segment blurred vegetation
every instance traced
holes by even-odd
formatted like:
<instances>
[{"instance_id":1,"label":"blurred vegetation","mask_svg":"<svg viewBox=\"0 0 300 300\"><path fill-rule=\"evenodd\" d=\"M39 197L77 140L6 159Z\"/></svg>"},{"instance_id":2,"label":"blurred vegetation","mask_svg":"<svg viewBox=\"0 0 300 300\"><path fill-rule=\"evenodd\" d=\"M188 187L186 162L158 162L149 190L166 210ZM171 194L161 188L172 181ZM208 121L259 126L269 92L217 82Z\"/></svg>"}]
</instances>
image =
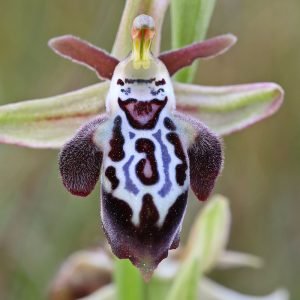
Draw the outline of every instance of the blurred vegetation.
<instances>
[{"instance_id":1,"label":"blurred vegetation","mask_svg":"<svg viewBox=\"0 0 300 300\"><path fill-rule=\"evenodd\" d=\"M286 286L292 293L291 299L300 299L300 261L298 257L300 250L300 220L298 216L300 208L300 158L299 77L300 63L299 50L300 0L227 0L218 2L208 36L231 32L239 36L239 43L227 54L214 60L201 62L196 83L216 85L262 81L274 81L280 83L286 91L286 100L281 110L275 116L240 133L225 138L226 152L225 169L216 189L230 199L234 217L230 248L253 253L265 258L265 269L258 271L215 272L212 276L227 286L249 293L267 293L277 286ZM80 199L69 195L60 182L57 165L57 152L19 148L0 144L0 299L44 299L49 282L60 264L73 251L102 243L103 237L99 217L99 187L86 199ZM48 49L47 42L51 37L68 33L79 36L106 49L111 49L125 0L46 1L34 0L0 0L0 104L57 94L97 82L96 76L90 71L59 58ZM194 216L201 206L191 195L188 212L190 216L185 218L184 233L188 231ZM170 32L167 17L163 40L163 49L170 48Z\"/></svg>"}]
</instances>

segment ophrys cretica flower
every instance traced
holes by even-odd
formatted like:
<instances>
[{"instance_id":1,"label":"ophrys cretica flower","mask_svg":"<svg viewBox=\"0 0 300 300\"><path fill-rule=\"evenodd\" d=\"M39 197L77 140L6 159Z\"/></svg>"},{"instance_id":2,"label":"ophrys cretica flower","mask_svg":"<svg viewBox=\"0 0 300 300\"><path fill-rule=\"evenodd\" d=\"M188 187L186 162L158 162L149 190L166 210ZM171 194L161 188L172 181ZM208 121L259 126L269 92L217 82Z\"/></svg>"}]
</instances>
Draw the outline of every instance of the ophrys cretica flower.
<instances>
[{"instance_id":1,"label":"ophrys cretica flower","mask_svg":"<svg viewBox=\"0 0 300 300\"><path fill-rule=\"evenodd\" d=\"M201 122L187 115L176 111L176 100L170 76L183 67L191 64L194 59L203 56L214 55L230 45L234 40L230 35L215 40L193 45L186 48L163 54L157 58L151 52L151 42L155 34L154 21L150 16L140 15L134 21L132 29L133 50L121 63L102 51L76 38L69 36L54 39L49 43L57 52L94 68L101 77L111 79L109 90L106 99L106 112L84 125L62 149L59 162L62 179L66 188L75 195L87 196L101 176L101 218L104 231L115 255L121 258L128 258L143 272L145 277L149 277L160 261L168 255L168 250L178 248L181 226L186 207L189 185L199 200L207 200L222 166L222 147L219 138Z\"/></svg>"},{"instance_id":2,"label":"ophrys cretica flower","mask_svg":"<svg viewBox=\"0 0 300 300\"><path fill-rule=\"evenodd\" d=\"M208 87L171 82L170 77L180 69L190 64L197 58L210 58L222 53L235 43L236 38L229 34L188 46L182 49L164 53L155 58L150 51L151 43L155 33L153 21L150 17L140 16L134 23L132 32L133 44L132 52L121 62L106 52L72 36L65 36L51 40L50 44L56 52L77 62L87 65L96 71L99 77L107 81L81 90L51 98L6 105L0 108L0 141L29 147L50 148L59 148L66 144L61 152L60 166L64 184L73 194L84 196L90 193L101 175L103 201L112 197L121 201L106 201L107 205L120 204L119 207L102 207L103 224L114 251L120 257L128 257L149 276L160 260L167 255L168 249L177 246L181 223L186 203L186 195L189 182L199 199L205 200L212 188L222 163L220 140L204 124L181 112L192 114L219 134L224 135L246 127L274 113L282 103L283 93L281 87L273 83L250 84L221 87ZM169 223L168 228L164 227L168 214L173 211L174 216ZM85 123L74 137L70 139L79 126ZM179 207L177 200L181 194L181 199ZM121 23L121 30L125 26Z\"/></svg>"}]
</instances>

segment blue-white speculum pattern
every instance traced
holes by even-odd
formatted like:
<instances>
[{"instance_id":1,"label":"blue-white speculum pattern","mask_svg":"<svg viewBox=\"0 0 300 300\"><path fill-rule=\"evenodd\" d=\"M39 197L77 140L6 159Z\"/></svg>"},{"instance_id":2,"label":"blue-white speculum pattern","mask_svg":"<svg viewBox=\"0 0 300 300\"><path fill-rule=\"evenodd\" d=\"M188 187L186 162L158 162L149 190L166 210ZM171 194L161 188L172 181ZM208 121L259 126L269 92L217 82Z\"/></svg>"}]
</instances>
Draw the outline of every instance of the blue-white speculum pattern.
<instances>
[{"instance_id":1,"label":"blue-white speculum pattern","mask_svg":"<svg viewBox=\"0 0 300 300\"><path fill-rule=\"evenodd\" d=\"M171 113L175 107L175 99L171 79L165 66L159 60L152 58L148 69L134 69L130 57L118 65L115 70L106 102L107 111L113 116L110 121L111 134L103 147L102 198L102 218L103 226L110 239L114 240L112 244L119 256L130 257L138 264L145 262L149 264L153 256L159 256L156 261L150 263L156 265L161 257L166 255L166 251L161 244L165 244L168 238L168 249L177 241L177 231L181 223L186 204L187 194L189 183L187 150L183 146L184 142L180 137L180 132ZM132 239L141 240L140 245L136 244L134 252L130 249L131 243L124 247L126 240L130 234ZM103 132L100 128L95 137L95 143L103 145ZM180 201L181 214L175 209L169 210L176 202ZM173 224L166 237L166 227L170 227L169 223ZM121 215L114 219L115 211L120 211ZM116 238L115 231L123 233ZM134 256L139 252L140 262ZM113 207L106 202L114 202ZM122 207L117 208L119 203Z\"/></svg>"}]
</instances>

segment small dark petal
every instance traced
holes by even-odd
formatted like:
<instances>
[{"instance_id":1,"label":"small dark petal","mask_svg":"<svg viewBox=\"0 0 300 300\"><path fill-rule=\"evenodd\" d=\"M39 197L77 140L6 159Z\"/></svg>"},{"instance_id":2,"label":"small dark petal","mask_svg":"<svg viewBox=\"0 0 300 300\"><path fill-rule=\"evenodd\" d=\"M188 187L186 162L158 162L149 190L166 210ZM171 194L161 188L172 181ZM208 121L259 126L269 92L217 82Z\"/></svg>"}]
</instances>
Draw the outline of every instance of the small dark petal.
<instances>
[{"instance_id":1,"label":"small dark petal","mask_svg":"<svg viewBox=\"0 0 300 300\"><path fill-rule=\"evenodd\" d=\"M201 58L209 58L214 57L223 53L233 46L237 39L234 35L230 34L220 36L200 42L192 44L183 48L177 50L165 52L160 55L159 58L166 66L169 72L170 76L174 75L179 70L192 64L196 59Z\"/></svg>"},{"instance_id":2,"label":"small dark petal","mask_svg":"<svg viewBox=\"0 0 300 300\"><path fill-rule=\"evenodd\" d=\"M131 220L132 216L132 210L128 204L124 201L103 190L102 193L102 220L103 228L114 254L121 259L128 259L136 266L140 269L145 280L149 280L154 270L161 261L168 256L168 250L177 248L179 239L180 229L186 206L188 192L186 191L178 197L170 208L165 220L161 227L157 225L159 214L155 206L151 194L144 195L142 208L140 214L140 221L138 225L134 225Z\"/></svg>"},{"instance_id":3,"label":"small dark petal","mask_svg":"<svg viewBox=\"0 0 300 300\"><path fill-rule=\"evenodd\" d=\"M62 180L64 185L72 194L80 196L87 196L93 189L99 178L102 161L102 153L98 147L93 143L93 136L95 131L101 123L108 119L106 115L101 115L84 125L69 142L65 144L60 153L59 158L59 167Z\"/></svg>"},{"instance_id":4,"label":"small dark petal","mask_svg":"<svg viewBox=\"0 0 300 300\"><path fill-rule=\"evenodd\" d=\"M54 50L58 54L77 63L85 65L95 70L101 79L111 79L115 68L119 61L105 51L78 38L71 35L63 36L51 39L49 43L50 48Z\"/></svg>"},{"instance_id":5,"label":"small dark petal","mask_svg":"<svg viewBox=\"0 0 300 300\"><path fill-rule=\"evenodd\" d=\"M199 200L204 201L208 198L215 184L215 182L222 169L223 163L223 154L221 140L204 125L204 124L197 120L181 113L176 112L176 117L180 119L181 122L185 121L188 127L196 133L194 140L188 148L188 153L190 169L190 184L193 191Z\"/></svg>"},{"instance_id":6,"label":"small dark petal","mask_svg":"<svg viewBox=\"0 0 300 300\"><path fill-rule=\"evenodd\" d=\"M204 201L208 198L215 184L216 179L220 172L222 165L222 147L220 142L216 136L211 134L209 131L203 128L196 138L194 143L188 150L188 154L190 162L190 177L191 187L193 191L199 200Z\"/></svg>"}]
</instances>

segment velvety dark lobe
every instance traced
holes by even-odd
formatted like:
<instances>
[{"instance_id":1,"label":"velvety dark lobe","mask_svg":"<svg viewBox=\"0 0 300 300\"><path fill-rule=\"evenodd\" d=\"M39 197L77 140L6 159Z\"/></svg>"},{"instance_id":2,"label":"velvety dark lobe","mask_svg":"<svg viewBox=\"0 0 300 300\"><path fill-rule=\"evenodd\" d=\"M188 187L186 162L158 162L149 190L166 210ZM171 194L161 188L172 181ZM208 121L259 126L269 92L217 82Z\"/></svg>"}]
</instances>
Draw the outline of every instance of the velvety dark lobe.
<instances>
[{"instance_id":1,"label":"velvety dark lobe","mask_svg":"<svg viewBox=\"0 0 300 300\"><path fill-rule=\"evenodd\" d=\"M202 123L198 120L178 112L174 115L181 121L185 121L189 127L196 131L196 137L188 149L190 176L190 184L193 191L199 200L203 201L208 198L215 184L215 182L222 168L223 158L221 140L214 134Z\"/></svg>"},{"instance_id":2,"label":"velvety dark lobe","mask_svg":"<svg viewBox=\"0 0 300 300\"><path fill-rule=\"evenodd\" d=\"M119 184L119 180L116 175L116 169L112 166L110 166L106 168L105 174L107 178L108 178L111 183L111 187L114 191L118 186Z\"/></svg>"},{"instance_id":3,"label":"velvety dark lobe","mask_svg":"<svg viewBox=\"0 0 300 300\"><path fill-rule=\"evenodd\" d=\"M178 185L183 186L187 176L186 172L187 170L187 163L185 154L180 140L177 134L172 132L167 134L167 139L170 143L174 145L175 154L182 162L182 163L177 165L176 168L176 180L178 184Z\"/></svg>"},{"instance_id":4,"label":"velvety dark lobe","mask_svg":"<svg viewBox=\"0 0 300 300\"><path fill-rule=\"evenodd\" d=\"M155 155L155 147L154 143L150 140L149 139L141 138L136 141L136 151L140 153L144 153L146 154L146 158L142 159L137 163L136 168L136 174L143 184L148 185L152 185L158 182L159 178L159 177L156 160ZM147 162L148 161L151 167L151 176L146 176L145 173L145 166Z\"/></svg>"},{"instance_id":5,"label":"velvety dark lobe","mask_svg":"<svg viewBox=\"0 0 300 300\"><path fill-rule=\"evenodd\" d=\"M216 179L220 172L222 165L222 149L221 144L217 137L209 132L206 128L203 127L195 139L194 143L192 145L188 150L188 154L190 163L190 175L191 187L198 199L203 201L208 198L214 186Z\"/></svg>"},{"instance_id":6,"label":"velvety dark lobe","mask_svg":"<svg viewBox=\"0 0 300 300\"><path fill-rule=\"evenodd\" d=\"M93 136L95 131L101 123L108 119L106 115L102 115L89 122L82 127L69 142L64 145L59 155L59 167L62 180L64 185L72 194L80 196L87 196L93 189L99 177L103 154L93 141Z\"/></svg>"},{"instance_id":7,"label":"velvety dark lobe","mask_svg":"<svg viewBox=\"0 0 300 300\"><path fill-rule=\"evenodd\" d=\"M143 205L140 214L140 222L139 226L133 225L131 221L132 215L132 211L129 205L125 201L114 197L103 189L102 194L102 221L103 227L114 254L120 258L129 258L133 264L140 268L145 273L150 273L154 270L161 260L168 256L168 249L173 249L177 247L179 242L179 232L186 206L188 193L187 191L179 196L169 210L163 225L159 227L156 225L159 215L157 210L153 202L153 197L149 194L144 195L143 200Z\"/></svg>"},{"instance_id":8,"label":"velvety dark lobe","mask_svg":"<svg viewBox=\"0 0 300 300\"><path fill-rule=\"evenodd\" d=\"M125 153L123 148L124 146L125 140L123 135L121 131L122 120L120 116L117 116L114 121L113 134L111 139L109 143L111 148L108 154L112 161L116 162L120 161L125 157Z\"/></svg>"}]
</instances>

